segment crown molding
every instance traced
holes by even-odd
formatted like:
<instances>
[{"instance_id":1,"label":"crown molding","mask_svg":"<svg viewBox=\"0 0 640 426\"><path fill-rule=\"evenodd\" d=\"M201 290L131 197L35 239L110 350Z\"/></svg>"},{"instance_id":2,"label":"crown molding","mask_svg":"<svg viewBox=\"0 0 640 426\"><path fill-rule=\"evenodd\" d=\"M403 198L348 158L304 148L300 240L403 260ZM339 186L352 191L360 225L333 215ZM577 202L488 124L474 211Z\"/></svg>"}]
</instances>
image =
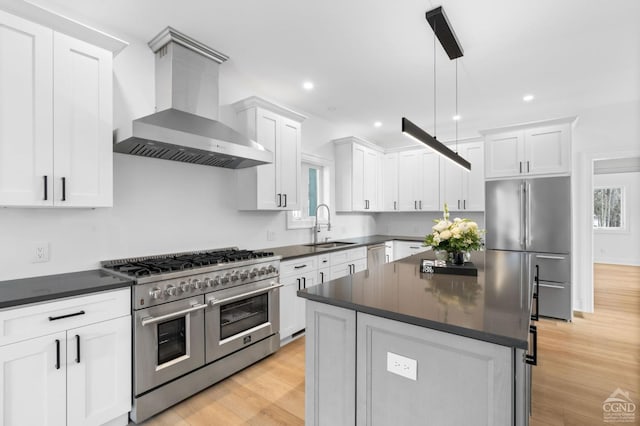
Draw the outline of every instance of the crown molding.
<instances>
[{"instance_id":1,"label":"crown molding","mask_svg":"<svg viewBox=\"0 0 640 426\"><path fill-rule=\"evenodd\" d=\"M230 106L238 113L251 108L261 107L300 123L307 119L307 116L298 113L284 106L257 96L252 96L230 104L232 105Z\"/></svg>"}]
</instances>

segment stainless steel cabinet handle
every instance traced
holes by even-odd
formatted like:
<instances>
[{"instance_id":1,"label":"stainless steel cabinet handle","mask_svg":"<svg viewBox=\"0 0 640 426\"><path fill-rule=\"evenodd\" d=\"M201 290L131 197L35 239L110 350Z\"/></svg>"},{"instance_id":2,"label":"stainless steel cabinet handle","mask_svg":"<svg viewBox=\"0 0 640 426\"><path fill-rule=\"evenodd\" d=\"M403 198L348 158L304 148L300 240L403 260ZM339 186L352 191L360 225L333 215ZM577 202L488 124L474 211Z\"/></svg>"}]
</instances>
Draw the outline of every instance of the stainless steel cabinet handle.
<instances>
[{"instance_id":1,"label":"stainless steel cabinet handle","mask_svg":"<svg viewBox=\"0 0 640 426\"><path fill-rule=\"evenodd\" d=\"M543 259L560 260L565 260L566 258L562 256L543 255L536 255L535 257L539 259Z\"/></svg>"},{"instance_id":2,"label":"stainless steel cabinet handle","mask_svg":"<svg viewBox=\"0 0 640 426\"><path fill-rule=\"evenodd\" d=\"M213 298L208 302L209 306L215 306L243 299L247 297L256 295L272 291L281 287L284 285L277 283L279 284L274 284L269 287L249 292L223 299L217 299Z\"/></svg>"},{"instance_id":3,"label":"stainless steel cabinet handle","mask_svg":"<svg viewBox=\"0 0 640 426\"><path fill-rule=\"evenodd\" d=\"M539 286L542 287L552 288L559 289L564 289L565 287L560 285L544 284L540 283Z\"/></svg>"},{"instance_id":4,"label":"stainless steel cabinet handle","mask_svg":"<svg viewBox=\"0 0 640 426\"><path fill-rule=\"evenodd\" d=\"M144 326L153 324L175 318L193 312L201 310L206 308L208 306L205 304L196 304L189 308L171 313L155 317L146 317L141 320L141 324Z\"/></svg>"}]
</instances>

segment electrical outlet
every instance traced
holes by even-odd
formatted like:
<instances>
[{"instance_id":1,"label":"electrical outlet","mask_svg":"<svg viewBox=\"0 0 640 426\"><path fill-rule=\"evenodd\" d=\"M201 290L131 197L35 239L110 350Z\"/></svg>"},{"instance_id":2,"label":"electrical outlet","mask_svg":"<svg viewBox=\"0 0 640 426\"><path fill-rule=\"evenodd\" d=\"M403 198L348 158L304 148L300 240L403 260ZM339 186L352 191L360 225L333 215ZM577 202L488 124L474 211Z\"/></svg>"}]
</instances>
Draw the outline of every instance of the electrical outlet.
<instances>
[{"instance_id":1,"label":"electrical outlet","mask_svg":"<svg viewBox=\"0 0 640 426\"><path fill-rule=\"evenodd\" d=\"M41 263L49 261L49 243L41 243L34 244L33 251L33 256L32 263Z\"/></svg>"},{"instance_id":2,"label":"electrical outlet","mask_svg":"<svg viewBox=\"0 0 640 426\"><path fill-rule=\"evenodd\" d=\"M387 371L396 374L414 381L417 380L417 360L412 359L391 352L387 352Z\"/></svg>"},{"instance_id":3,"label":"electrical outlet","mask_svg":"<svg viewBox=\"0 0 640 426\"><path fill-rule=\"evenodd\" d=\"M275 232L270 230L268 230L267 233L267 241L274 241L275 239Z\"/></svg>"}]
</instances>

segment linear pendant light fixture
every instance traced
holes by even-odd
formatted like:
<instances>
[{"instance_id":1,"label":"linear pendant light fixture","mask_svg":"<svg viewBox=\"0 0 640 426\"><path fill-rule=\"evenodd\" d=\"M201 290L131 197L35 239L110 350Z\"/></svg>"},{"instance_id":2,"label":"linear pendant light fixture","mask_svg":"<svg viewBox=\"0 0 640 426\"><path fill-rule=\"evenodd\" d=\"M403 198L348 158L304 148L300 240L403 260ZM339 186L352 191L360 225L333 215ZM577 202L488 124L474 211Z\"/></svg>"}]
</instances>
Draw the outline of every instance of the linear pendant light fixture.
<instances>
[{"instance_id":1,"label":"linear pendant light fixture","mask_svg":"<svg viewBox=\"0 0 640 426\"><path fill-rule=\"evenodd\" d=\"M451 60L456 59L463 56L463 50L441 6L426 12L426 19L430 25L445 51ZM471 171L471 164L457 153L452 150L425 131L406 118L402 116L402 132L429 147L444 157L452 161L467 171ZM435 103L435 83L436 79L435 58L435 39L434 41L434 129L435 127L435 116L436 112ZM457 70L456 72L456 92L457 90Z\"/></svg>"}]
</instances>

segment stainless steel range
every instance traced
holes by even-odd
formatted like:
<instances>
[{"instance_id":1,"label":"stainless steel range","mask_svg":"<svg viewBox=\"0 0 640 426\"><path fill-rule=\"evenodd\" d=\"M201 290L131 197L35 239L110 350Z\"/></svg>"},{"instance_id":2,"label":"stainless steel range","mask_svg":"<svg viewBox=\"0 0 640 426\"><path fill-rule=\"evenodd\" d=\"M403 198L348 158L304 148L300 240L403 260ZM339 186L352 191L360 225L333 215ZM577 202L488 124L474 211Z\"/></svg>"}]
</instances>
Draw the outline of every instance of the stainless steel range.
<instances>
[{"instance_id":1,"label":"stainless steel range","mask_svg":"<svg viewBox=\"0 0 640 426\"><path fill-rule=\"evenodd\" d=\"M101 263L104 270L136 280L133 289L133 407L130 420L138 423L276 351L280 346L279 327L279 257L270 252L260 252L226 248L225 249L106 261Z\"/></svg>"}]
</instances>

